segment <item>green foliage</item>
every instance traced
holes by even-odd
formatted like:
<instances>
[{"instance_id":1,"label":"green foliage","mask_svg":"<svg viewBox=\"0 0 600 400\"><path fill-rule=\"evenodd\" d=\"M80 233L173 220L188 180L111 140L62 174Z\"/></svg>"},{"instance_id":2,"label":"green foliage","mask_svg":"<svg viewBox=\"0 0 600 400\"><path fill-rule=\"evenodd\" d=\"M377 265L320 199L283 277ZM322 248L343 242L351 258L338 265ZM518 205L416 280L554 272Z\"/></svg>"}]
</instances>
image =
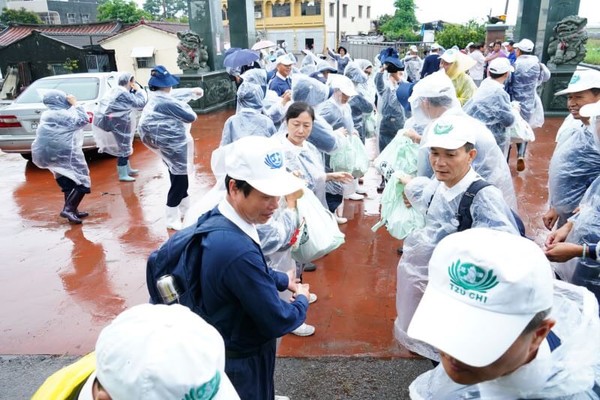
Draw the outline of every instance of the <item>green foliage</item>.
<instances>
[{"instance_id":1,"label":"green foliage","mask_svg":"<svg viewBox=\"0 0 600 400\"><path fill-rule=\"evenodd\" d=\"M77 59L75 59L67 58L63 64L63 67L68 71L72 73L73 71L78 69L79 67L79 63Z\"/></svg>"},{"instance_id":2,"label":"green foliage","mask_svg":"<svg viewBox=\"0 0 600 400\"><path fill-rule=\"evenodd\" d=\"M380 18L377 25L378 27L378 31L385 36L386 40L395 41L399 40L404 41L420 41L420 36L414 32L418 27L418 22L416 18L414 0L396 0L394 4L396 8L395 14L393 16L385 15Z\"/></svg>"},{"instance_id":3,"label":"green foliage","mask_svg":"<svg viewBox=\"0 0 600 400\"><path fill-rule=\"evenodd\" d=\"M586 63L596 65L600 65L600 39L595 39L589 38L586 46L587 52L586 57L583 62Z\"/></svg>"},{"instance_id":4,"label":"green foliage","mask_svg":"<svg viewBox=\"0 0 600 400\"><path fill-rule=\"evenodd\" d=\"M187 20L188 9L186 0L146 0L143 5L143 9L152 16L152 19L157 20L164 20L174 22L183 22L183 20Z\"/></svg>"},{"instance_id":5,"label":"green foliage","mask_svg":"<svg viewBox=\"0 0 600 400\"><path fill-rule=\"evenodd\" d=\"M3 8L0 17L0 24L5 25L12 23L37 24L42 24L43 22L39 16L36 13L28 11L24 8L20 8L19 10L15 10Z\"/></svg>"},{"instance_id":6,"label":"green foliage","mask_svg":"<svg viewBox=\"0 0 600 400\"><path fill-rule=\"evenodd\" d=\"M115 20L119 20L125 23L136 23L143 19L151 19L151 16L146 12L138 8L136 3L131 0L127 2L124 0L107 0L98 5L98 13L97 17L98 21Z\"/></svg>"},{"instance_id":7,"label":"green foliage","mask_svg":"<svg viewBox=\"0 0 600 400\"><path fill-rule=\"evenodd\" d=\"M483 43L485 39L485 25L480 24L473 20L464 25L446 24L443 30L436 33L435 41L445 48L450 48L455 45L462 49L470 42L477 43Z\"/></svg>"}]
</instances>

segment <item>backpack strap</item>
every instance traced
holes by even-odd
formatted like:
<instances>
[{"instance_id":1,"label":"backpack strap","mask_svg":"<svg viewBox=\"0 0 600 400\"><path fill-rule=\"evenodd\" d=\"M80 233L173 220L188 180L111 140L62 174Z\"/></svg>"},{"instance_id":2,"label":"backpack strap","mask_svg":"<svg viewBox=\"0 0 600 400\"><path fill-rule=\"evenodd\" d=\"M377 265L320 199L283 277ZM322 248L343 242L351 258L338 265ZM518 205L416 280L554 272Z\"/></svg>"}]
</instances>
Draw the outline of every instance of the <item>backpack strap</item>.
<instances>
[{"instance_id":1,"label":"backpack strap","mask_svg":"<svg viewBox=\"0 0 600 400\"><path fill-rule=\"evenodd\" d=\"M480 190L486 187L492 185L486 181L482 179L477 179L471 183L463 195L460 201L457 212L456 217L459 224L456 232L460 232L465 230L471 228L473 222L470 208L472 204L475 197Z\"/></svg>"},{"instance_id":2,"label":"backpack strap","mask_svg":"<svg viewBox=\"0 0 600 400\"><path fill-rule=\"evenodd\" d=\"M551 329L546 337L547 343L548 341L549 347L551 352L561 345L561 340Z\"/></svg>"}]
</instances>

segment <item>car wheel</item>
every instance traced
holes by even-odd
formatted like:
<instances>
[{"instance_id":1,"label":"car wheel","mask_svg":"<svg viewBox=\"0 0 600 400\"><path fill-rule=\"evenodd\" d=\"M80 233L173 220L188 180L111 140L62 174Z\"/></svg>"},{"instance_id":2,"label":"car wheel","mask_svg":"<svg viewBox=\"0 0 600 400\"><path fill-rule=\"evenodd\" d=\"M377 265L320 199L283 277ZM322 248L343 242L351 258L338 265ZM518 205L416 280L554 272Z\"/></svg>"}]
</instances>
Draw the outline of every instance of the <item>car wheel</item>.
<instances>
[{"instance_id":1,"label":"car wheel","mask_svg":"<svg viewBox=\"0 0 600 400\"><path fill-rule=\"evenodd\" d=\"M20 155L25 159L28 161L32 161L32 154L30 153L21 153Z\"/></svg>"}]
</instances>

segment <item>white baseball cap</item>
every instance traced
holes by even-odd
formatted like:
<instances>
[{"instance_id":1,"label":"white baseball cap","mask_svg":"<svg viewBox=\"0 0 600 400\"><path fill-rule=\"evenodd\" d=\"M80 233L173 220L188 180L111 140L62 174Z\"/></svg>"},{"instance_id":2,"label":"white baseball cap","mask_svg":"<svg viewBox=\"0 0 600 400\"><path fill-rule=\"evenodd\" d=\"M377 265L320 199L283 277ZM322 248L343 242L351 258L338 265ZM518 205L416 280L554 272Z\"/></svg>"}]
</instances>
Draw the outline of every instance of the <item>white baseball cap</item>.
<instances>
[{"instance_id":1,"label":"white baseball cap","mask_svg":"<svg viewBox=\"0 0 600 400\"><path fill-rule=\"evenodd\" d=\"M449 115L443 116L436 120L429 129L426 142L422 144L424 147L433 148L431 147L453 150L457 149L463 146L467 143L476 144L477 129L480 128L471 118L461 115Z\"/></svg>"},{"instance_id":2,"label":"white baseball cap","mask_svg":"<svg viewBox=\"0 0 600 400\"><path fill-rule=\"evenodd\" d=\"M600 88L600 71L590 69L584 70L577 70L572 76L567 88L555 93L555 96L567 94L572 93L580 92L594 88Z\"/></svg>"},{"instance_id":3,"label":"white baseball cap","mask_svg":"<svg viewBox=\"0 0 600 400\"><path fill-rule=\"evenodd\" d=\"M490 62L488 70L492 73L499 75L502 75L508 72L513 72L514 68L511 66L510 62L507 58L503 57L497 57Z\"/></svg>"},{"instance_id":4,"label":"white baseball cap","mask_svg":"<svg viewBox=\"0 0 600 400\"><path fill-rule=\"evenodd\" d=\"M430 47L432 50L441 49L441 46L436 42L437 43L433 43Z\"/></svg>"},{"instance_id":5,"label":"white baseball cap","mask_svg":"<svg viewBox=\"0 0 600 400\"><path fill-rule=\"evenodd\" d=\"M278 141L260 136L247 136L235 141L225 158L225 171L231 178L245 181L258 191L271 196L283 196L298 191L306 186L304 182L286 170L284 161L285 159L282 146Z\"/></svg>"},{"instance_id":6,"label":"white baseball cap","mask_svg":"<svg viewBox=\"0 0 600 400\"><path fill-rule=\"evenodd\" d=\"M429 262L429 282L408 329L409 336L430 344L445 353L470 366L477 367L487 366L499 359L514 342L537 313L550 309L553 304L553 274L549 261L537 244L530 240L514 234L485 228L473 228L446 236L436 247Z\"/></svg>"},{"instance_id":7,"label":"white baseball cap","mask_svg":"<svg viewBox=\"0 0 600 400\"><path fill-rule=\"evenodd\" d=\"M344 95L352 97L358 94L352 81L348 77L343 75L336 74L331 76L330 83L331 88L335 90L340 90Z\"/></svg>"},{"instance_id":8,"label":"white baseball cap","mask_svg":"<svg viewBox=\"0 0 600 400\"><path fill-rule=\"evenodd\" d=\"M457 61L458 53L460 53L460 51L456 49L452 48L447 50L439 57L443 60L449 63L453 63Z\"/></svg>"},{"instance_id":9,"label":"white baseball cap","mask_svg":"<svg viewBox=\"0 0 600 400\"><path fill-rule=\"evenodd\" d=\"M530 40L525 38L518 42L512 46L526 52L532 52L534 48L534 43Z\"/></svg>"},{"instance_id":10,"label":"white baseball cap","mask_svg":"<svg viewBox=\"0 0 600 400\"><path fill-rule=\"evenodd\" d=\"M445 97L456 98L456 90L451 80L444 71L440 70L431 74L420 80L414 85L412 93L409 99L409 102L413 102L420 98Z\"/></svg>"},{"instance_id":11,"label":"white baseball cap","mask_svg":"<svg viewBox=\"0 0 600 400\"><path fill-rule=\"evenodd\" d=\"M410 47L409 45L409 50L412 52L418 52L418 49L416 45L411 45Z\"/></svg>"},{"instance_id":12,"label":"white baseball cap","mask_svg":"<svg viewBox=\"0 0 600 400\"><path fill-rule=\"evenodd\" d=\"M276 60L276 64L282 64L288 66L294 64L294 63L287 54L283 54L285 55L280 55Z\"/></svg>"},{"instance_id":13,"label":"white baseball cap","mask_svg":"<svg viewBox=\"0 0 600 400\"><path fill-rule=\"evenodd\" d=\"M600 116L600 102L595 103L583 105L579 111L579 114L584 117L589 117Z\"/></svg>"},{"instance_id":14,"label":"white baseball cap","mask_svg":"<svg viewBox=\"0 0 600 400\"><path fill-rule=\"evenodd\" d=\"M103 387L114 400L144 399L149 400L182 399L189 395L200 393L213 393L215 400L240 399L224 371L225 365L225 346L222 338L216 329L186 307L179 305L162 305L142 304L133 307L123 312L101 331L96 344L96 377Z\"/></svg>"}]
</instances>

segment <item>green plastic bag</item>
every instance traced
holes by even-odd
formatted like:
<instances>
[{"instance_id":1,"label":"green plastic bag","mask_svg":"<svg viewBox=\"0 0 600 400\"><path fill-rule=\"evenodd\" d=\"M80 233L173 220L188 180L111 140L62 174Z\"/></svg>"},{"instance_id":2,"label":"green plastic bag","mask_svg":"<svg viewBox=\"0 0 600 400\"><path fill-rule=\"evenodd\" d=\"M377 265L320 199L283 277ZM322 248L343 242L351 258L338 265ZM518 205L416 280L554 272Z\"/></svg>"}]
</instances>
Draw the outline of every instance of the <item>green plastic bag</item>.
<instances>
[{"instance_id":1,"label":"green plastic bag","mask_svg":"<svg viewBox=\"0 0 600 400\"><path fill-rule=\"evenodd\" d=\"M330 165L334 172L348 172L352 174L354 178L359 178L365 175L369 166L369 158L365 146L357 135L352 134L347 137L344 145L334 153L331 156Z\"/></svg>"},{"instance_id":2,"label":"green plastic bag","mask_svg":"<svg viewBox=\"0 0 600 400\"><path fill-rule=\"evenodd\" d=\"M395 174L387 184L383 192L380 200L381 204L381 218L379 222L372 227L372 231L375 231L384 225L392 236L398 239L403 239L416 229L419 229L425 226L425 216L418 211L414 207L408 208L404 203L403 196L405 184L400 183Z\"/></svg>"},{"instance_id":3,"label":"green plastic bag","mask_svg":"<svg viewBox=\"0 0 600 400\"><path fill-rule=\"evenodd\" d=\"M382 175L387 182L395 171L399 171L412 176L416 175L417 171L417 161L419 145L414 143L410 138L404 136L404 130L400 130L393 139L373 162L374 166Z\"/></svg>"}]
</instances>

